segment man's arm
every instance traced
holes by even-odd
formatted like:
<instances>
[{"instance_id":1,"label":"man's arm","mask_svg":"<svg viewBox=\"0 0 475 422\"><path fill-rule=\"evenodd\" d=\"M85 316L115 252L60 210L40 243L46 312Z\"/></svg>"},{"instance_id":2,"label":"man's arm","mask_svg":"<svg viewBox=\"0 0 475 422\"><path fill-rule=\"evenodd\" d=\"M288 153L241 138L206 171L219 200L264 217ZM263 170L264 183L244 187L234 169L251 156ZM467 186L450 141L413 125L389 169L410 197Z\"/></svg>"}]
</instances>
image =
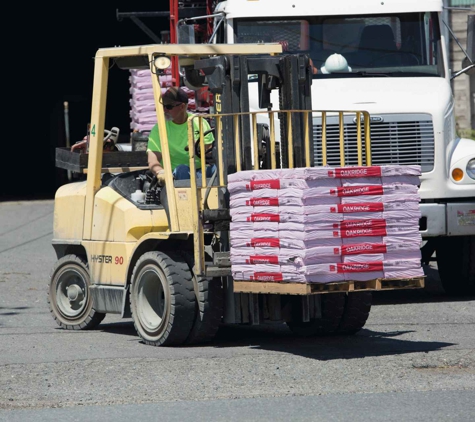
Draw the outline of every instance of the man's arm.
<instances>
[{"instance_id":1,"label":"man's arm","mask_svg":"<svg viewBox=\"0 0 475 422\"><path fill-rule=\"evenodd\" d=\"M207 152L213 149L215 139L212 131L210 131L211 128L208 122L204 118L203 123L203 131L205 132L209 131L209 133L204 137L205 149L206 153Z\"/></svg>"},{"instance_id":2,"label":"man's arm","mask_svg":"<svg viewBox=\"0 0 475 422\"><path fill-rule=\"evenodd\" d=\"M160 140L158 127L156 123L152 128L149 137L147 148L148 165L149 169L153 174L157 174L164 171L164 170L161 164L162 158Z\"/></svg>"},{"instance_id":3,"label":"man's arm","mask_svg":"<svg viewBox=\"0 0 475 422\"><path fill-rule=\"evenodd\" d=\"M148 157L148 164L149 170L153 172L151 173L157 174L162 171L163 171L163 168L160 163L162 158L162 156L160 152L156 151L149 151L151 150L147 151Z\"/></svg>"}]
</instances>

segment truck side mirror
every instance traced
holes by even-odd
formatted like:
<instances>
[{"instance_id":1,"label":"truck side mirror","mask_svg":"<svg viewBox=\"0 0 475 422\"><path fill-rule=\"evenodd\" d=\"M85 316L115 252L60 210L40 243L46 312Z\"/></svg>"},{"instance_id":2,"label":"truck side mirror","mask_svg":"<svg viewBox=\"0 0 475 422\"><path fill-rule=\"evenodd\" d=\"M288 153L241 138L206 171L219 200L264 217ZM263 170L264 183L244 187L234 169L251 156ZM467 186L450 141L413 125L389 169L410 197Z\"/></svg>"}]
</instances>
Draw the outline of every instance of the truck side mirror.
<instances>
[{"instance_id":1,"label":"truck side mirror","mask_svg":"<svg viewBox=\"0 0 475 422\"><path fill-rule=\"evenodd\" d=\"M462 63L462 69L466 68L475 63L475 15L468 15L467 26L467 46L466 51L468 57L465 58ZM471 75L475 74L475 67L473 67L465 73Z\"/></svg>"}]
</instances>

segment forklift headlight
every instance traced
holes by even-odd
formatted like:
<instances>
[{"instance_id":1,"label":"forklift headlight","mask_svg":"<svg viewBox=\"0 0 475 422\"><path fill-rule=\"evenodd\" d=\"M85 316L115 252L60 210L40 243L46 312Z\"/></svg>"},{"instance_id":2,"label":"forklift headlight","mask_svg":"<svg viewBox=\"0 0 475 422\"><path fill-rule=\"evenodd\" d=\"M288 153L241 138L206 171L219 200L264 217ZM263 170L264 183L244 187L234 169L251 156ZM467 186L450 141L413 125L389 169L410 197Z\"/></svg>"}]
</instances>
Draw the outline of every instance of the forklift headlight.
<instances>
[{"instance_id":1,"label":"forklift headlight","mask_svg":"<svg viewBox=\"0 0 475 422\"><path fill-rule=\"evenodd\" d=\"M171 60L169 57L162 55L155 57L154 61L154 65L157 70L163 70L168 68L171 64Z\"/></svg>"},{"instance_id":2,"label":"forklift headlight","mask_svg":"<svg viewBox=\"0 0 475 422\"><path fill-rule=\"evenodd\" d=\"M475 157L468 162L468 163L466 167L466 172L470 178L474 179L475 181Z\"/></svg>"}]
</instances>

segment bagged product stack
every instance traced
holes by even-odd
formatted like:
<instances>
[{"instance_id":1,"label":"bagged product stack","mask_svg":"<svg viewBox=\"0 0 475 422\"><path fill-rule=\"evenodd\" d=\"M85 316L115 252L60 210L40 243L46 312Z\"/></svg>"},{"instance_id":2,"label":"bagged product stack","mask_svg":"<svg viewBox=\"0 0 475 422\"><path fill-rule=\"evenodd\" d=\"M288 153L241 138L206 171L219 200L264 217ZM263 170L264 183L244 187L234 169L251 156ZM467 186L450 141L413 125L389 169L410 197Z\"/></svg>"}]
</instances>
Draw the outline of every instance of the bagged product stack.
<instances>
[{"instance_id":1,"label":"bagged product stack","mask_svg":"<svg viewBox=\"0 0 475 422\"><path fill-rule=\"evenodd\" d=\"M419 222L420 215L418 190L420 171L420 166L392 166L385 166L331 168L327 167L248 171L239 172L228 176L228 187L230 195L231 229L231 255L232 273L235 280L310 282L324 283L328 282L421 277L423 273L421 266Z\"/></svg>"},{"instance_id":2,"label":"bagged product stack","mask_svg":"<svg viewBox=\"0 0 475 422\"><path fill-rule=\"evenodd\" d=\"M149 69L141 70L131 69L129 78L131 98L130 105L131 129L134 131L149 132L157 121L153 92L151 73ZM172 77L171 68L164 70L164 74L159 76L160 84L163 95L169 87L176 85L176 81ZM189 100L188 105L188 110L193 111L196 109L194 91L183 85L182 89L187 92Z\"/></svg>"}]
</instances>

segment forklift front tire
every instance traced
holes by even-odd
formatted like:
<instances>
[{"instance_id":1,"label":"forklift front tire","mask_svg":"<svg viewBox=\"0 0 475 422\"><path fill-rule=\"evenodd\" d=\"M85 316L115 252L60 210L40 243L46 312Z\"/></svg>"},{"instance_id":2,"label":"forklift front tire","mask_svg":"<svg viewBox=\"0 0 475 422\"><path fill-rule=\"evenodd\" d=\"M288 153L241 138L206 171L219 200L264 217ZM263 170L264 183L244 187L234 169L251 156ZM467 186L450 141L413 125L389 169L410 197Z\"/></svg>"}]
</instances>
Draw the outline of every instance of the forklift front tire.
<instances>
[{"instance_id":1,"label":"forklift front tire","mask_svg":"<svg viewBox=\"0 0 475 422\"><path fill-rule=\"evenodd\" d=\"M104 318L106 314L97 312L93 307L93 301L89 291L90 283L89 269L87 263L84 258L71 254L60 258L55 264L53 268L48 289L47 301L54 319L60 327L70 330L85 330L94 328L99 325Z\"/></svg>"},{"instance_id":2,"label":"forklift front tire","mask_svg":"<svg viewBox=\"0 0 475 422\"><path fill-rule=\"evenodd\" d=\"M146 253L141 256L134 267L130 292L130 303L132 316L137 333L147 345L162 346L181 345L188 338L194 322L196 301L192 276L187 263L180 255L167 252L152 251Z\"/></svg>"}]
</instances>

